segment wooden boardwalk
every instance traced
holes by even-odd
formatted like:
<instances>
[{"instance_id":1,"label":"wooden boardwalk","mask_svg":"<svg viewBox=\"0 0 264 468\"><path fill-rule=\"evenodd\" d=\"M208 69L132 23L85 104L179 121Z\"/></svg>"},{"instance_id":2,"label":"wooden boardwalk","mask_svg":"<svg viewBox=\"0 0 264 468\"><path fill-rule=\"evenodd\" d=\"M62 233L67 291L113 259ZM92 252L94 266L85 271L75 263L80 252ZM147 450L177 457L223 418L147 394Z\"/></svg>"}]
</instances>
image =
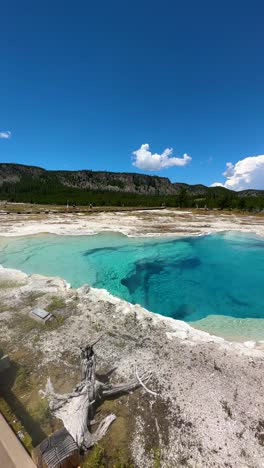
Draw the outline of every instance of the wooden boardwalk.
<instances>
[{"instance_id":1,"label":"wooden boardwalk","mask_svg":"<svg viewBox=\"0 0 264 468\"><path fill-rule=\"evenodd\" d=\"M0 412L0 468L36 468L36 465L35 465L23 446L10 427Z\"/></svg>"}]
</instances>

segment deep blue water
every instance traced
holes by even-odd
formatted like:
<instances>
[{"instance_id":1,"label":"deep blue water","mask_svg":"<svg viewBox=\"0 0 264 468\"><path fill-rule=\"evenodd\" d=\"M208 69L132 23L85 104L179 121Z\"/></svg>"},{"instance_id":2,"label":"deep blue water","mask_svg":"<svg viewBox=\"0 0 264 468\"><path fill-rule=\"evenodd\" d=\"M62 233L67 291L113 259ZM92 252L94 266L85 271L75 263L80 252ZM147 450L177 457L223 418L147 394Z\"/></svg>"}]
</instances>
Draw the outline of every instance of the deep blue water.
<instances>
[{"instance_id":1,"label":"deep blue water","mask_svg":"<svg viewBox=\"0 0 264 468\"><path fill-rule=\"evenodd\" d=\"M52 276L62 276L75 287L86 283L99 288L105 288L110 292L133 303L138 303L150 310L177 319L188 321L197 321L212 315L222 315L238 318L264 318L264 242L260 237L229 233L206 236L167 240L139 238L128 238L120 234L108 233L91 236L66 236L44 235L4 239L0 240L0 264L22 270L28 273L39 273Z\"/></svg>"}]
</instances>

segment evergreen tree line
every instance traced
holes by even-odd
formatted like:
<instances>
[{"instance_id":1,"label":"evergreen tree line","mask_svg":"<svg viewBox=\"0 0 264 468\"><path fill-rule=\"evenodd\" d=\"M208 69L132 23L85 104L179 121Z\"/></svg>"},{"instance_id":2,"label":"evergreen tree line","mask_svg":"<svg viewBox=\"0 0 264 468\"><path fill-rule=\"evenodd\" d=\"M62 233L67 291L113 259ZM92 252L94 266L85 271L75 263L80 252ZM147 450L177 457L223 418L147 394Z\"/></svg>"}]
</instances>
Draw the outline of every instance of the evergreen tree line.
<instances>
[{"instance_id":1,"label":"evergreen tree line","mask_svg":"<svg viewBox=\"0 0 264 468\"><path fill-rule=\"evenodd\" d=\"M171 207L191 208L228 209L235 209L253 211L260 211L264 209L264 196L241 196L235 192L229 191L220 187L208 188L204 194L198 195L191 192L184 188L174 195L149 195L129 193L114 191L95 191L78 188L68 187L60 183L56 178L52 177L48 178L44 183L40 183L39 179L25 176L17 183L4 182L0 187L0 200L5 200L11 202L18 202L55 205L72 205L87 206L91 204L97 206L155 207L164 206Z\"/></svg>"}]
</instances>

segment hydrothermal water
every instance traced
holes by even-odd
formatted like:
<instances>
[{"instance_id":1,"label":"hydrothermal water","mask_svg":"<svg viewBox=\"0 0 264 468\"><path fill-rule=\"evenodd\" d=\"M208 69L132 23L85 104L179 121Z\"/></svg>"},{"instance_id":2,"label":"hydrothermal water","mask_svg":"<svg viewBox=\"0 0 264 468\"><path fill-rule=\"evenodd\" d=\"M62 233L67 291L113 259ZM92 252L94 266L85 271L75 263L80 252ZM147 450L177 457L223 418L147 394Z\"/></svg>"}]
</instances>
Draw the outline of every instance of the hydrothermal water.
<instances>
[{"instance_id":1,"label":"hydrothermal water","mask_svg":"<svg viewBox=\"0 0 264 468\"><path fill-rule=\"evenodd\" d=\"M117 233L105 233L92 236L59 236L46 234L35 236L15 238L2 238L0 242L0 264L30 273L38 273L50 276L59 276L65 278L75 288L87 283L94 287L107 289L111 293L132 303L137 303L156 313L193 323L199 328L234 339L247 338L264 339L263 321L264 315L264 240L255 236L247 236L237 233L225 233L206 236L171 239L149 238L129 238Z\"/></svg>"}]
</instances>

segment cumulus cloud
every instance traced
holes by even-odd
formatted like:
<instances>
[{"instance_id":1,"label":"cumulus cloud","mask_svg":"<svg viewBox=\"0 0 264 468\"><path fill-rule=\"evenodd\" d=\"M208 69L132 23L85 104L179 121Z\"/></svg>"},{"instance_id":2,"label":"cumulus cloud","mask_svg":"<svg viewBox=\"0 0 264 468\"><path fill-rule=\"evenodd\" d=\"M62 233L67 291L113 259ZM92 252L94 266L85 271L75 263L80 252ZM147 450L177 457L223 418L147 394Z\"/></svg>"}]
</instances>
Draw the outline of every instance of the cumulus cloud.
<instances>
[{"instance_id":1,"label":"cumulus cloud","mask_svg":"<svg viewBox=\"0 0 264 468\"><path fill-rule=\"evenodd\" d=\"M223 184L219 182L216 182L212 184L211 183L211 187L215 187L219 186L223 187L224 185Z\"/></svg>"},{"instance_id":2,"label":"cumulus cloud","mask_svg":"<svg viewBox=\"0 0 264 468\"><path fill-rule=\"evenodd\" d=\"M222 184L216 181L212 186L221 186L225 187L229 189L238 191L246 189L264 189L264 155L260 155L258 156L253 156L247 157L239 161L235 164L230 162L226 163L226 169L223 173L223 176L226 177L226 181Z\"/></svg>"},{"instance_id":3,"label":"cumulus cloud","mask_svg":"<svg viewBox=\"0 0 264 468\"><path fill-rule=\"evenodd\" d=\"M160 154L156 153L152 153L149 149L149 144L142 144L140 148L133 152L133 156L132 158L133 162L132 164L136 167L143 170L154 171L159 171L159 170L174 166L184 166L188 164L192 159L188 154L184 154L182 158L171 156L173 152L173 148L167 148Z\"/></svg>"},{"instance_id":4,"label":"cumulus cloud","mask_svg":"<svg viewBox=\"0 0 264 468\"><path fill-rule=\"evenodd\" d=\"M0 139L10 139L11 137L11 132L9 131L3 131L1 132L0 133Z\"/></svg>"},{"instance_id":5,"label":"cumulus cloud","mask_svg":"<svg viewBox=\"0 0 264 468\"><path fill-rule=\"evenodd\" d=\"M223 173L224 176L228 178L233 176L234 172L234 167L236 167L232 164L234 163L228 162L226 164L226 169Z\"/></svg>"}]
</instances>

